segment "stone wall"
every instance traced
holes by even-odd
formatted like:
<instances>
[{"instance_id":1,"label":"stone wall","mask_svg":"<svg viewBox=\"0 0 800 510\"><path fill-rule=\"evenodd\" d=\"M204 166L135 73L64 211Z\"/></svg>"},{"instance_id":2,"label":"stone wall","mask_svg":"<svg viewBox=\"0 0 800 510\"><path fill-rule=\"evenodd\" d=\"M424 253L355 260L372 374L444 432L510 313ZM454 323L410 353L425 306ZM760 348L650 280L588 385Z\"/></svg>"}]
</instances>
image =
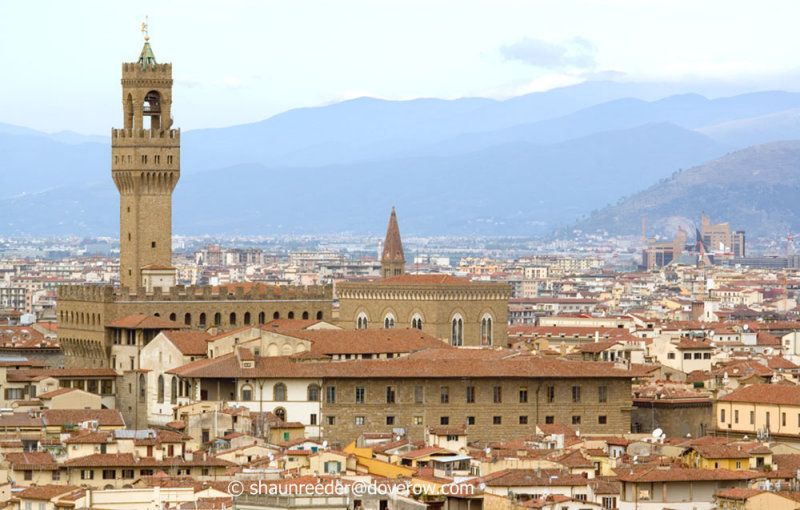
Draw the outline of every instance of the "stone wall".
<instances>
[{"instance_id":1,"label":"stone wall","mask_svg":"<svg viewBox=\"0 0 800 510\"><path fill-rule=\"evenodd\" d=\"M325 380L322 391L322 438L334 443L345 445L364 432L391 431L396 428L405 428L413 440L423 440L425 427L442 425L442 417L447 417L449 426L467 425L469 441L491 442L534 434L536 424L549 421L567 424L584 433L622 434L630 431L631 394L630 380L606 378L580 379L496 379L443 378L409 379L400 380L380 379L353 379ZM355 404L355 390L358 386L365 389L364 404ZM336 386L336 404L327 402L327 386ZM387 386L395 388L395 404L386 403ZM572 402L572 386L580 386L580 402ZM474 403L467 403L467 389L470 385L475 388ZM415 401L416 386L422 387L423 397L422 404ZM498 385L501 389L501 403L494 403L494 389ZM606 402L599 402L599 386L606 386ZM449 403L441 403L442 387L447 387ZM547 402L547 389L554 386L554 400ZM520 392L523 388L527 390L527 402L520 402ZM394 425L387 425L387 416L394 416ZM363 425L356 425L356 417L363 417ZM573 425L573 416L579 416L581 422ZM606 424L599 423L599 416L606 416ZM331 426L328 418L332 416L335 421ZM474 417L474 424L469 424L469 417ZM520 423L523 415L528 423ZM500 417L500 422L496 424L495 417Z\"/></svg>"}]
</instances>

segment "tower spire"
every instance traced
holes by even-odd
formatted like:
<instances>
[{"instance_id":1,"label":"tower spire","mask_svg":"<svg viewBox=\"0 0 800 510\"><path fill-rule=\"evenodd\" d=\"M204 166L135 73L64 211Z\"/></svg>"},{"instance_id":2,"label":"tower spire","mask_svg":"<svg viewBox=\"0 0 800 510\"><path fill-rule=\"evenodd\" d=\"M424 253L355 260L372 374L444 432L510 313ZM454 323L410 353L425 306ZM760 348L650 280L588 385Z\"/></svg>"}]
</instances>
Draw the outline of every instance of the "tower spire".
<instances>
[{"instance_id":1,"label":"tower spire","mask_svg":"<svg viewBox=\"0 0 800 510\"><path fill-rule=\"evenodd\" d=\"M153 52L149 43L149 17L146 15L145 20L142 24L141 31L144 35L144 45L139 58L138 62L141 66L142 70L146 69L149 65L150 69L155 69L157 63Z\"/></svg>"},{"instance_id":2,"label":"tower spire","mask_svg":"<svg viewBox=\"0 0 800 510\"><path fill-rule=\"evenodd\" d=\"M393 205L384 243L381 262L383 274L384 278L400 275L404 273L405 260L400 233L394 205Z\"/></svg>"}]
</instances>

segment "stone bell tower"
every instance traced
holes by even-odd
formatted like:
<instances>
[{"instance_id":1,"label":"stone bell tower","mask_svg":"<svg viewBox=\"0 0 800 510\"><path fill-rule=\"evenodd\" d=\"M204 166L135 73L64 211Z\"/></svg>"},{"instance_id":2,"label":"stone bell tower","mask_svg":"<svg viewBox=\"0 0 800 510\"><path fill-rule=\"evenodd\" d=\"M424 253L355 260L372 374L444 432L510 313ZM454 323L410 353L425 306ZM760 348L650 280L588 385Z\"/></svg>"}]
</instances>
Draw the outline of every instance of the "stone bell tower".
<instances>
[{"instance_id":1,"label":"stone bell tower","mask_svg":"<svg viewBox=\"0 0 800 510\"><path fill-rule=\"evenodd\" d=\"M405 270L405 261L403 248L396 215L395 209L393 206L383 247L381 261L383 277L388 278L404 274Z\"/></svg>"},{"instance_id":2,"label":"stone bell tower","mask_svg":"<svg viewBox=\"0 0 800 510\"><path fill-rule=\"evenodd\" d=\"M172 101L172 64L157 64L147 36L137 63L122 63L122 96L124 129L112 129L112 176L120 194L120 284L132 288L158 286L166 288L175 283L171 257L171 196L180 175L180 129L172 129L171 105Z\"/></svg>"}]
</instances>

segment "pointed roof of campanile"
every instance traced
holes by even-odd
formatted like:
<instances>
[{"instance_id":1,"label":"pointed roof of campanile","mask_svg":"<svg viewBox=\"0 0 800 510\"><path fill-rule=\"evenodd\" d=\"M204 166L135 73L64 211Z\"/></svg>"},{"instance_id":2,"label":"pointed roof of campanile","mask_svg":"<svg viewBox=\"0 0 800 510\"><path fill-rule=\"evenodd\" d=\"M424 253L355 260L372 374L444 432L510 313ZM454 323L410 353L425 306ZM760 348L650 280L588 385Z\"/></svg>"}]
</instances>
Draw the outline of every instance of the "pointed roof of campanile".
<instances>
[{"instance_id":1,"label":"pointed roof of campanile","mask_svg":"<svg viewBox=\"0 0 800 510\"><path fill-rule=\"evenodd\" d=\"M394 206L393 206L384 243L382 257L382 262L405 262L403 248L396 215Z\"/></svg>"},{"instance_id":2,"label":"pointed roof of campanile","mask_svg":"<svg viewBox=\"0 0 800 510\"><path fill-rule=\"evenodd\" d=\"M156 60L153 52L149 43L149 41L145 41L144 46L141 52L138 62L141 66L143 71L147 67L154 69L156 64Z\"/></svg>"}]
</instances>

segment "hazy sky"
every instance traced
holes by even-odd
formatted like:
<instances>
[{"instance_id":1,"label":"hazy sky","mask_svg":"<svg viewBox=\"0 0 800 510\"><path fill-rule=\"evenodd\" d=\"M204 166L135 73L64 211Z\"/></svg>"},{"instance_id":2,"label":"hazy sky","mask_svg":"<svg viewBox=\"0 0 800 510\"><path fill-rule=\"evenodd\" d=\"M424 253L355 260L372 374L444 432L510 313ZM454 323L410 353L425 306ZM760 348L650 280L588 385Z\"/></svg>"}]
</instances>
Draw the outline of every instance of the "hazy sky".
<instances>
[{"instance_id":1,"label":"hazy sky","mask_svg":"<svg viewBox=\"0 0 800 510\"><path fill-rule=\"evenodd\" d=\"M394 99L476 96L503 98L604 76L631 81L664 81L706 84L703 92L713 95L740 90L776 89L800 90L800 31L796 28L800 7L796 0L778 1L629 0L483 1L390 0L348 1L141 1L137 2L0 0L0 64L4 67L0 84L0 121L48 131L71 130L102 135L121 124L120 62L137 60L143 42L139 27L146 13L150 18L151 43L158 62L172 62L175 82L173 114L178 128L193 129L258 121L291 108L320 105L364 95Z\"/></svg>"}]
</instances>

